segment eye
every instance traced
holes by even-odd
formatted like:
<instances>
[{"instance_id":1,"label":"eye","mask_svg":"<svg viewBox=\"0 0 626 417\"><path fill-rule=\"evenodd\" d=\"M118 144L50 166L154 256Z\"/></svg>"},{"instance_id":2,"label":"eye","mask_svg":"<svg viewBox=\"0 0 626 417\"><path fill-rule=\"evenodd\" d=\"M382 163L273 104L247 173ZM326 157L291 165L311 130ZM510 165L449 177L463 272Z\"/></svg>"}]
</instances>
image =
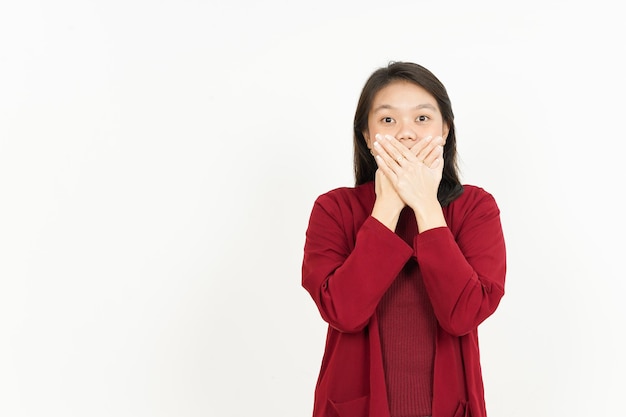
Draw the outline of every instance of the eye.
<instances>
[{"instance_id":1,"label":"eye","mask_svg":"<svg viewBox=\"0 0 626 417\"><path fill-rule=\"evenodd\" d=\"M395 120L391 117L384 117L380 120L384 123L393 123L394 121Z\"/></svg>"},{"instance_id":2,"label":"eye","mask_svg":"<svg viewBox=\"0 0 626 417\"><path fill-rule=\"evenodd\" d=\"M418 116L417 121L421 122L425 122L429 120L429 117L424 115L420 115L422 116Z\"/></svg>"}]
</instances>

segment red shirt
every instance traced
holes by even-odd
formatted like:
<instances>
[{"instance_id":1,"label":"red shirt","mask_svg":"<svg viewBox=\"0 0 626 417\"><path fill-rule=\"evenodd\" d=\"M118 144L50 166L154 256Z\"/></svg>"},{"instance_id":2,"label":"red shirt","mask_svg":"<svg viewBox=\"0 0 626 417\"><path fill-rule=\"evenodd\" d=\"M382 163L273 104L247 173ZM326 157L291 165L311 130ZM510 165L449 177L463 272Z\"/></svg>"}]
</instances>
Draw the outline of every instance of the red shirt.
<instances>
[{"instance_id":1,"label":"red shirt","mask_svg":"<svg viewBox=\"0 0 626 417\"><path fill-rule=\"evenodd\" d=\"M504 239L497 205L493 197L481 188L466 184L463 194L443 210L447 226L429 230L415 236L411 245L370 216L375 200L374 184L372 182L353 188L338 188L318 197L312 210L306 235L302 268L302 284L314 300L324 320L329 324L325 351L316 388L313 417L390 417L376 309L382 298L410 259L416 260L437 321L435 348L432 411L433 417L486 416L479 354L477 326L495 311L504 293L506 264Z\"/></svg>"}]
</instances>

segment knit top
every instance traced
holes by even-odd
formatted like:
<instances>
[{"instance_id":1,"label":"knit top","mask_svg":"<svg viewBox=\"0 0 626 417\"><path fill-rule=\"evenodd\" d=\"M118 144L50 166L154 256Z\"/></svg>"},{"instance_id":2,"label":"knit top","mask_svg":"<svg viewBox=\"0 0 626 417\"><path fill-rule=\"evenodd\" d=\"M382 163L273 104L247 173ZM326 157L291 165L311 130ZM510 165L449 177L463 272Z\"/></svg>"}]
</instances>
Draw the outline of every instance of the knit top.
<instances>
[{"instance_id":1,"label":"knit top","mask_svg":"<svg viewBox=\"0 0 626 417\"><path fill-rule=\"evenodd\" d=\"M435 347L436 319L415 258L411 257L379 303L378 309L381 344L389 404L391 417L417 417L428 416L432 414L433 375ZM401 215L395 232L409 244L412 244L417 231L416 221L412 210L405 208Z\"/></svg>"}]
</instances>

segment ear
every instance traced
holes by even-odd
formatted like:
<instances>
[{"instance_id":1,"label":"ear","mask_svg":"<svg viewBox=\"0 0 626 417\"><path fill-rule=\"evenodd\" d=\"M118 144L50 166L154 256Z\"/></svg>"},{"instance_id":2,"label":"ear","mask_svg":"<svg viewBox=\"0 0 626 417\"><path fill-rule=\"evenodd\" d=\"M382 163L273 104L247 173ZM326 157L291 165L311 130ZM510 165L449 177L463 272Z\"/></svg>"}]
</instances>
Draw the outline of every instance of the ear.
<instances>
[{"instance_id":1,"label":"ear","mask_svg":"<svg viewBox=\"0 0 626 417\"><path fill-rule=\"evenodd\" d=\"M448 124L444 122L442 135L444 144L446 143L450 128L449 130L449 128Z\"/></svg>"},{"instance_id":2,"label":"ear","mask_svg":"<svg viewBox=\"0 0 626 417\"><path fill-rule=\"evenodd\" d=\"M366 131L362 131L362 134L365 140L367 146L371 151L372 147L372 141L371 143L369 132L365 130Z\"/></svg>"}]
</instances>

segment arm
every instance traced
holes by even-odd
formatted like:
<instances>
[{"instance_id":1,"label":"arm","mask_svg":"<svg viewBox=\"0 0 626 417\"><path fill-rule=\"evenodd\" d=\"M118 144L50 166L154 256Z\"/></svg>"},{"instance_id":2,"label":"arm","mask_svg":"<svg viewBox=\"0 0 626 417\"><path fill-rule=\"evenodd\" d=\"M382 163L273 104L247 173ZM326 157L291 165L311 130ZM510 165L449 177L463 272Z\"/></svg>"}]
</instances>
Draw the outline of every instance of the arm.
<instances>
[{"instance_id":1,"label":"arm","mask_svg":"<svg viewBox=\"0 0 626 417\"><path fill-rule=\"evenodd\" d=\"M454 335L458 336L466 334L475 328L495 311L504 293L506 263L505 244L499 216L499 210L492 196L487 194L471 207L459 230L456 240L448 226L431 229L417 235L415 241L416 254L427 290L433 306L435 314L442 328Z\"/></svg>"},{"instance_id":2,"label":"arm","mask_svg":"<svg viewBox=\"0 0 626 417\"><path fill-rule=\"evenodd\" d=\"M323 319L336 329L343 332L358 332L366 326L385 292L401 270L412 254L412 248L393 232L372 216L367 217L358 231L347 231L355 225L351 214L344 225L340 204L326 196L321 196L315 203L311 214L307 231L302 268L302 285L309 292L316 304Z\"/></svg>"}]
</instances>

